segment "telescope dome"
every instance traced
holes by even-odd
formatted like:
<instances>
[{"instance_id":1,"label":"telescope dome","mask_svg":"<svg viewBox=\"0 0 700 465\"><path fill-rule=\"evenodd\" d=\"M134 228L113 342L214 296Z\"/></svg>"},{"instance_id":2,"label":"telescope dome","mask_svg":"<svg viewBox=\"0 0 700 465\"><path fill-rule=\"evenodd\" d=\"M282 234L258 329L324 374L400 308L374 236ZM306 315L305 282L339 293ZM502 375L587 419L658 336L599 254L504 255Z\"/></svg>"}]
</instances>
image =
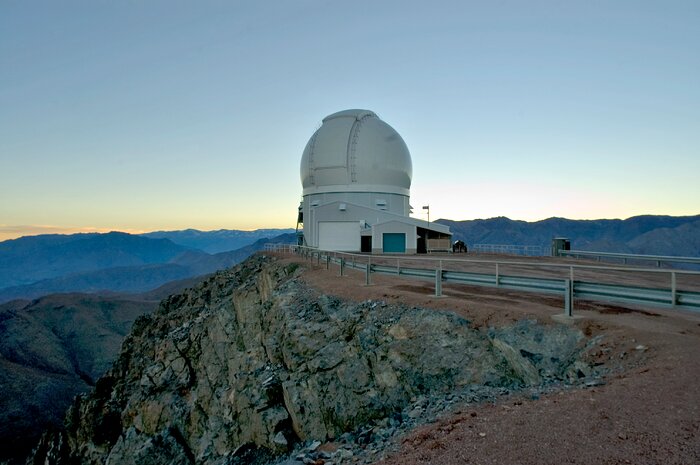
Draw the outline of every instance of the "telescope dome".
<instances>
[{"instance_id":1,"label":"telescope dome","mask_svg":"<svg viewBox=\"0 0 700 465\"><path fill-rule=\"evenodd\" d=\"M353 109L337 112L324 118L321 126L311 137L304 150L301 162L301 178L303 189L303 195L334 192L384 192L409 196L412 175L412 165L410 153L403 139L392 127L383 121L374 113L368 110Z\"/></svg>"}]
</instances>

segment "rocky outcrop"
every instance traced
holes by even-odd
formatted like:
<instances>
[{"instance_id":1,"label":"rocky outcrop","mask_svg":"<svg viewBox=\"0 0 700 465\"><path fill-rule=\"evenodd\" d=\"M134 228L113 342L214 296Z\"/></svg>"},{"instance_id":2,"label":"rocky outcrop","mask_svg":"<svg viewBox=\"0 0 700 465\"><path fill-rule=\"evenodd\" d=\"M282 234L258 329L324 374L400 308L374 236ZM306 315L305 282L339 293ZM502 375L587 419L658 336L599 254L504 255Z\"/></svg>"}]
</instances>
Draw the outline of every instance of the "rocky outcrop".
<instances>
[{"instance_id":1,"label":"rocky outcrop","mask_svg":"<svg viewBox=\"0 0 700 465\"><path fill-rule=\"evenodd\" d=\"M488 333L472 328L469 322L451 313L393 305L372 301L356 304L317 294L300 281L298 264L284 265L271 258L256 255L236 268L216 274L196 288L166 299L155 314L137 319L113 368L98 382L92 395L78 397L67 416L65 431L43 437L32 463L132 464L217 464L238 463L237 456L258 449L269 455L283 453L300 441L331 439L401 410L423 393L445 392L470 385L517 386L569 375L583 340L577 330L561 327L561 336L551 337L552 351L568 354L558 359L527 344L517 330Z\"/></svg>"}]
</instances>

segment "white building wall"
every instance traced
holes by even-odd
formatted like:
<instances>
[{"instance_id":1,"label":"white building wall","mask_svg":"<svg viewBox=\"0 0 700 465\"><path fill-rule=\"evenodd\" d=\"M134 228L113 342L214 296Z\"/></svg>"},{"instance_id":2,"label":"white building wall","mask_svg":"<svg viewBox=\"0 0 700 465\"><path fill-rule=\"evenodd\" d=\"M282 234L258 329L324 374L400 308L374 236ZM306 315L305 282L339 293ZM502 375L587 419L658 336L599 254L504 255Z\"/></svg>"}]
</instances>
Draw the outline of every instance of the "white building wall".
<instances>
[{"instance_id":1,"label":"white building wall","mask_svg":"<svg viewBox=\"0 0 700 465\"><path fill-rule=\"evenodd\" d=\"M415 225L399 222L401 221L389 221L372 226L372 253L383 253L383 233L404 233L406 236L406 254L412 254L417 252L417 229Z\"/></svg>"},{"instance_id":2,"label":"white building wall","mask_svg":"<svg viewBox=\"0 0 700 465\"><path fill-rule=\"evenodd\" d=\"M347 252L361 252L360 224L356 221L318 221L319 248L323 250L331 250Z\"/></svg>"},{"instance_id":3,"label":"white building wall","mask_svg":"<svg viewBox=\"0 0 700 465\"><path fill-rule=\"evenodd\" d=\"M402 216L408 217L410 213L409 197L399 194L375 192L338 192L334 193L322 193L306 195L303 199L304 232L308 246L317 247L317 242L312 242L308 239L316 234L307 228L307 223L314 223L307 221L312 218L312 213L319 207L335 202L345 202L360 206L364 206L372 209L390 212ZM315 217L318 221L318 215L314 214Z\"/></svg>"},{"instance_id":4,"label":"white building wall","mask_svg":"<svg viewBox=\"0 0 700 465\"><path fill-rule=\"evenodd\" d=\"M395 219L395 215L408 216L396 211L402 208L408 209L408 198L395 194L359 193L341 193L337 194L318 194L305 196L303 204L304 226L304 235L307 245L311 247L319 247L318 236L318 222L323 221L348 221L365 222L370 225ZM383 210L375 206L378 200L384 200L388 204L395 206L391 209ZM340 204L345 204L345 210L340 210Z\"/></svg>"},{"instance_id":5,"label":"white building wall","mask_svg":"<svg viewBox=\"0 0 700 465\"><path fill-rule=\"evenodd\" d=\"M328 242L319 245L319 233L320 223L342 223L346 226L340 226L343 244L351 242L348 240L351 223L357 242L352 242L353 251L361 243L360 236L372 234L372 252L381 253L383 249L382 233L406 233L406 253L417 253L417 227L429 228L449 235L449 227L434 223L429 224L425 221L412 218L387 211L355 204L348 202L335 201L330 203L317 206L304 205L304 232L306 244L311 247L324 248L331 250L341 250L329 246ZM328 236L323 240L329 240ZM342 246L348 248L347 244Z\"/></svg>"}]
</instances>

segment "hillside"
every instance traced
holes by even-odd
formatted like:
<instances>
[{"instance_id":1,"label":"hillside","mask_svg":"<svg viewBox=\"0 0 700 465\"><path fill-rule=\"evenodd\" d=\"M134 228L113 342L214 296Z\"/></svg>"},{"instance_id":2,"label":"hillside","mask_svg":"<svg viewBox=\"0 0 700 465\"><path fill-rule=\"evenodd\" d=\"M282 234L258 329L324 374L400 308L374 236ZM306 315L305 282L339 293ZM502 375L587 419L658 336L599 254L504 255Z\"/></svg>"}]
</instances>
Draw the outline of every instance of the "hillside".
<instances>
[{"instance_id":1,"label":"hillside","mask_svg":"<svg viewBox=\"0 0 700 465\"><path fill-rule=\"evenodd\" d=\"M349 272L346 277L299 259L255 256L234 269L216 273L201 284L163 302L155 313L138 319L123 345L118 360L91 392L76 399L66 417L65 429L44 435L30 463L53 465L74 464L295 464L314 463L365 464L387 459L389 464L468 463L570 463L573 456L581 463L695 464L700 458L700 386L695 381L700 364L695 354L700 346L699 316L675 311L632 310L613 305L577 302L577 315L585 317L568 325L554 324L551 315L561 312L561 301L550 297L462 285L446 285L444 298L434 299L431 285L393 276L377 276L368 288L361 273ZM532 448L553 441L557 447Z\"/></svg>"},{"instance_id":2,"label":"hillside","mask_svg":"<svg viewBox=\"0 0 700 465\"><path fill-rule=\"evenodd\" d=\"M464 221L440 220L436 222L450 226L456 240L463 240L470 246L477 244L533 245L549 247L553 237L568 237L571 241L572 249L593 251L686 256L700 256L700 215L683 217L645 215L622 220L570 220L563 218L552 218L535 222L514 221L504 217Z\"/></svg>"},{"instance_id":3,"label":"hillside","mask_svg":"<svg viewBox=\"0 0 700 465\"><path fill-rule=\"evenodd\" d=\"M19 452L26 453L46 428L60 425L66 408L76 394L87 391L112 363L125 336L136 318L155 309L157 302L134 299L110 298L92 295L64 294L48 296L33 302L15 302L0 306L0 384L2 391L0 398L0 460Z\"/></svg>"},{"instance_id":4,"label":"hillside","mask_svg":"<svg viewBox=\"0 0 700 465\"><path fill-rule=\"evenodd\" d=\"M545 379L566 383L595 372L582 358L592 346L578 329L561 326L551 328L529 321L487 332L455 314L375 301L350 302L319 293L304 283L302 266L256 255L234 269L217 273L199 286L164 301L153 315L139 318L112 369L98 381L94 393L78 398L71 408L66 430L43 438L33 463L109 463L114 465L137 463L217 464L230 463L264 463L305 443L338 440L368 444L374 434L391 434L403 425L415 424L419 417L435 413L431 404L460 397L491 396L506 390L538 385Z\"/></svg>"},{"instance_id":5,"label":"hillside","mask_svg":"<svg viewBox=\"0 0 700 465\"><path fill-rule=\"evenodd\" d=\"M3 394L0 398L0 461L27 453L45 429L61 426L66 409L75 395L89 390L111 365L118 354L123 340L137 317L155 310L160 300L198 283L203 278L192 278L173 282L143 294L125 295L102 295L73 293L46 296L31 302L18 300L0 305L0 386Z\"/></svg>"}]
</instances>

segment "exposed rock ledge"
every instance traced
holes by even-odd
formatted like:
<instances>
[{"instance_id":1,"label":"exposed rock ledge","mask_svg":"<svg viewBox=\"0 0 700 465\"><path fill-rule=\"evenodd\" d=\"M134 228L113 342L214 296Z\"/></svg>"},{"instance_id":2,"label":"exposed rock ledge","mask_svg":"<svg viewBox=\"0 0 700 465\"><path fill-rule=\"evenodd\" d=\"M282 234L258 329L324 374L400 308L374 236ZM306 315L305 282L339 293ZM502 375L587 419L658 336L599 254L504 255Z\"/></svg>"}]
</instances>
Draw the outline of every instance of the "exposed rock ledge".
<instances>
[{"instance_id":1,"label":"exposed rock ledge","mask_svg":"<svg viewBox=\"0 0 700 465\"><path fill-rule=\"evenodd\" d=\"M31 463L64 464L229 464L236 459L234 451L254 445L278 455L301 441L332 439L406 407L415 396L478 385L515 387L585 375L589 367L578 360L587 343L580 331L566 327L547 328L525 322L512 328L487 331L472 328L468 321L447 312L387 305L381 302L348 303L325 295L318 296L296 279L302 271L295 265L284 266L271 257L255 256L233 269L218 273L195 288L165 300L155 314L137 319L112 369L100 380L92 394L78 397L67 414L65 431L45 435L35 453Z\"/></svg>"}]
</instances>

